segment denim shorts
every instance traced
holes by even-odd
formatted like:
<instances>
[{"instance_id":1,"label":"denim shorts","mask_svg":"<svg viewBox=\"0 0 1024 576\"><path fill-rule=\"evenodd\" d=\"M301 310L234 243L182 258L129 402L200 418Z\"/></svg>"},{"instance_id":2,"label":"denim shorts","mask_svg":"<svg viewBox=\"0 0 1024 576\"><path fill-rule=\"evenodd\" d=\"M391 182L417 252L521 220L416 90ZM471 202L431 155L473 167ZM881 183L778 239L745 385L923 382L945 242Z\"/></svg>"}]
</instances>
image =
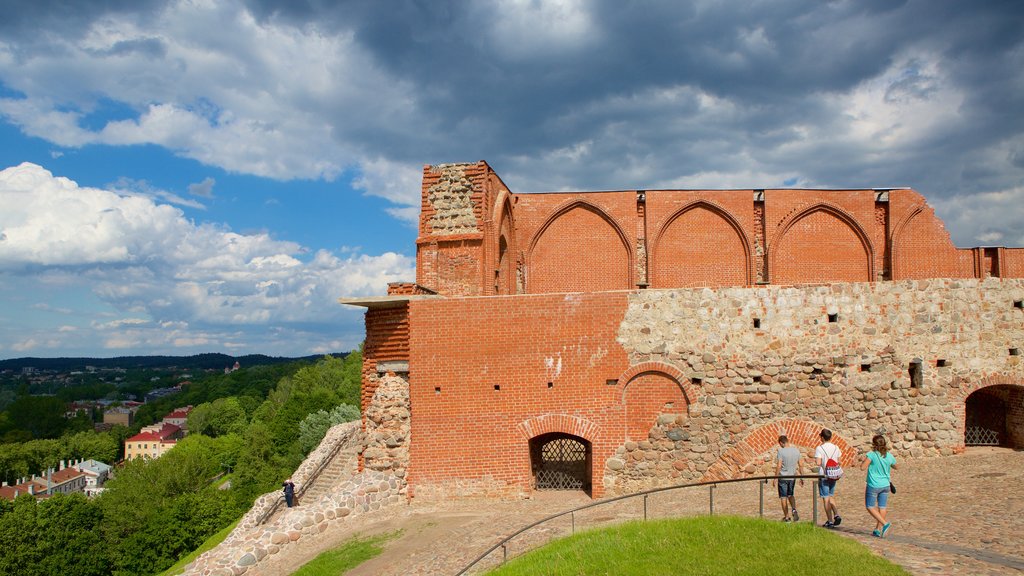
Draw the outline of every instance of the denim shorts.
<instances>
[{"instance_id":1,"label":"denim shorts","mask_svg":"<svg viewBox=\"0 0 1024 576\"><path fill-rule=\"evenodd\" d=\"M837 482L837 479L830 479L822 477L819 482L819 494L822 498L834 496Z\"/></svg>"},{"instance_id":2,"label":"denim shorts","mask_svg":"<svg viewBox=\"0 0 1024 576\"><path fill-rule=\"evenodd\" d=\"M881 487L877 487L867 486L865 492L865 506L868 508L872 508L877 507L884 510L887 506L887 502L890 492L889 486Z\"/></svg>"},{"instance_id":3,"label":"denim shorts","mask_svg":"<svg viewBox=\"0 0 1024 576\"><path fill-rule=\"evenodd\" d=\"M796 482L793 478L789 480L778 480L777 489L778 487L778 494L780 498L786 498L790 497L794 495L795 483Z\"/></svg>"}]
</instances>

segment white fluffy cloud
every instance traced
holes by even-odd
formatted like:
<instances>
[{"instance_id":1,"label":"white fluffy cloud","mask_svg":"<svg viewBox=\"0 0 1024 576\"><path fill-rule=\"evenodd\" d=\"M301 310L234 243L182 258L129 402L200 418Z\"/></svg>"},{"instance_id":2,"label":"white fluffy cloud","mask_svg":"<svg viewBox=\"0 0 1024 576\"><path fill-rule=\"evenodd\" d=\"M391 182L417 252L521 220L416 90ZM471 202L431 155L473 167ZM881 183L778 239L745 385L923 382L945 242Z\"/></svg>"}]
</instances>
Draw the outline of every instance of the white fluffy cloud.
<instances>
[{"instance_id":1,"label":"white fluffy cloud","mask_svg":"<svg viewBox=\"0 0 1024 576\"><path fill-rule=\"evenodd\" d=\"M279 179L335 179L349 167L366 163L371 172L375 160L366 157L354 143L359 136L395 122L416 125L414 91L406 82L383 71L348 31L293 26L271 20L259 21L240 2L183 2L170 2L152 16L110 15L93 21L81 36L50 37L46 51L25 51L18 43L0 41L0 81L24 96L0 98L0 116L21 127L26 133L68 148L97 144L121 146L151 144L228 171ZM382 173L367 182L366 192L401 203L410 201L393 193L405 175ZM130 117L105 121L95 128L88 121L103 99L123 104L134 112Z\"/></svg>"},{"instance_id":2,"label":"white fluffy cloud","mask_svg":"<svg viewBox=\"0 0 1024 576\"><path fill-rule=\"evenodd\" d=\"M318 348L346 338L349 348L358 344L361 327L358 313L336 304L338 296L384 294L388 282L414 278L413 259L397 254L338 256L322 249L307 258L300 245L261 234L240 234L210 225L194 225L177 209L142 196L128 196L80 186L29 163L0 172L0 240L0 284L15 283L22 294L45 294L43 286L82 287L118 315L106 321L92 321L76 330L49 328L15 337L11 350L22 352L60 346L90 338L100 339L110 351L132 347L170 350L211 345L264 350L282 349L282 354L307 354L290 346L288 340L300 332ZM53 309L47 302L29 302L31 307Z\"/></svg>"}]
</instances>

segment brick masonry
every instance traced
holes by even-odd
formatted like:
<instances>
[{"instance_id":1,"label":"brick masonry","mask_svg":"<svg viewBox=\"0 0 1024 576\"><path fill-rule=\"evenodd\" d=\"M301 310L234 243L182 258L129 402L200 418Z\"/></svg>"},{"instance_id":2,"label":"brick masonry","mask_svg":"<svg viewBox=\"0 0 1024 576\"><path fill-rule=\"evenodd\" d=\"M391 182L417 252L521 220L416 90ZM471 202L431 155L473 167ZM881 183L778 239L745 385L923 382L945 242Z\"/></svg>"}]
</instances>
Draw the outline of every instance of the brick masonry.
<instances>
[{"instance_id":1,"label":"brick masonry","mask_svg":"<svg viewBox=\"0 0 1024 576\"><path fill-rule=\"evenodd\" d=\"M899 454L914 457L949 455L963 448L967 398L977 391L992 397L985 406L1003 406L1007 441L1021 446L1024 402L1019 355L1024 337L1024 250L998 247L957 249L923 197L913 190L637 190L583 193L512 194L485 162L458 165L460 186L470 186L476 232L435 228L439 208L430 196L451 168L425 166L416 286L396 286L388 303L367 302L367 343L364 356L364 411L370 412L385 362L406 362L409 406L406 477L409 496L529 494L537 463L531 460L530 440L554 432L573 436L588 446L590 483L594 497L667 484L767 472L776 438L782 431L807 454L814 449L821 427L833 428L847 465L876 431L890 435Z\"/></svg>"}]
</instances>

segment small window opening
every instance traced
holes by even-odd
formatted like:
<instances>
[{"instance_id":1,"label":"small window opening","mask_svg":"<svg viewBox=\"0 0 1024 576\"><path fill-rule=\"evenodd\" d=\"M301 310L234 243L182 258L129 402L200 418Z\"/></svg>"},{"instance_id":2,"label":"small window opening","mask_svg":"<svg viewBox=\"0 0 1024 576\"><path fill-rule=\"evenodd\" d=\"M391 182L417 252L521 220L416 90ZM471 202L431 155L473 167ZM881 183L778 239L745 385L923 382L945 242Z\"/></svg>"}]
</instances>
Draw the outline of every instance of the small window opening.
<instances>
[{"instance_id":1,"label":"small window opening","mask_svg":"<svg viewBox=\"0 0 1024 576\"><path fill-rule=\"evenodd\" d=\"M838 313L834 313L836 314L828 314L828 322L830 323L834 323L838 321Z\"/></svg>"},{"instance_id":2,"label":"small window opening","mask_svg":"<svg viewBox=\"0 0 1024 576\"><path fill-rule=\"evenodd\" d=\"M869 372L871 368L871 364L861 364L860 367L860 371L863 372Z\"/></svg>"},{"instance_id":3,"label":"small window opening","mask_svg":"<svg viewBox=\"0 0 1024 576\"><path fill-rule=\"evenodd\" d=\"M910 388L921 388L923 383L923 363L919 360L915 360L909 364Z\"/></svg>"},{"instance_id":4,"label":"small window opening","mask_svg":"<svg viewBox=\"0 0 1024 576\"><path fill-rule=\"evenodd\" d=\"M494 386L494 390L496 391L500 391L500 385L496 384Z\"/></svg>"},{"instance_id":5,"label":"small window opening","mask_svg":"<svg viewBox=\"0 0 1024 576\"><path fill-rule=\"evenodd\" d=\"M754 318L753 321L753 326L756 330L757 329L761 328L761 319L759 318Z\"/></svg>"},{"instance_id":6,"label":"small window opening","mask_svg":"<svg viewBox=\"0 0 1024 576\"><path fill-rule=\"evenodd\" d=\"M812 370L812 374L815 375L819 375L823 373L823 370L820 368L813 368Z\"/></svg>"},{"instance_id":7,"label":"small window opening","mask_svg":"<svg viewBox=\"0 0 1024 576\"><path fill-rule=\"evenodd\" d=\"M762 383L763 381L763 376L759 375L755 377L754 376L754 381L758 383Z\"/></svg>"},{"instance_id":8,"label":"small window opening","mask_svg":"<svg viewBox=\"0 0 1024 576\"><path fill-rule=\"evenodd\" d=\"M606 381L606 385L611 386L613 386L617 385L618 381L617 379L607 379ZM553 386L554 385L550 382L549 381L548 386L549 388Z\"/></svg>"},{"instance_id":9,"label":"small window opening","mask_svg":"<svg viewBox=\"0 0 1024 576\"><path fill-rule=\"evenodd\" d=\"M553 382L548 382L547 384L547 388L553 388Z\"/></svg>"},{"instance_id":10,"label":"small window opening","mask_svg":"<svg viewBox=\"0 0 1024 576\"><path fill-rule=\"evenodd\" d=\"M441 387L436 387L434 388L435 394L440 394L441 390Z\"/></svg>"},{"instance_id":11,"label":"small window opening","mask_svg":"<svg viewBox=\"0 0 1024 576\"><path fill-rule=\"evenodd\" d=\"M692 384L697 385L701 385L702 383L702 379L700 378L692 378L691 381Z\"/></svg>"},{"instance_id":12,"label":"small window opening","mask_svg":"<svg viewBox=\"0 0 1024 576\"><path fill-rule=\"evenodd\" d=\"M939 367L947 367L948 364L946 359L938 359L936 362L936 366Z\"/></svg>"},{"instance_id":13,"label":"small window opening","mask_svg":"<svg viewBox=\"0 0 1024 576\"><path fill-rule=\"evenodd\" d=\"M1010 348L1009 351L1009 355L1012 356L1019 356L1020 352L1018 348Z\"/></svg>"},{"instance_id":14,"label":"small window opening","mask_svg":"<svg viewBox=\"0 0 1024 576\"><path fill-rule=\"evenodd\" d=\"M1014 300L1013 303L1013 307L1019 309L1024 309L1024 300Z\"/></svg>"}]
</instances>

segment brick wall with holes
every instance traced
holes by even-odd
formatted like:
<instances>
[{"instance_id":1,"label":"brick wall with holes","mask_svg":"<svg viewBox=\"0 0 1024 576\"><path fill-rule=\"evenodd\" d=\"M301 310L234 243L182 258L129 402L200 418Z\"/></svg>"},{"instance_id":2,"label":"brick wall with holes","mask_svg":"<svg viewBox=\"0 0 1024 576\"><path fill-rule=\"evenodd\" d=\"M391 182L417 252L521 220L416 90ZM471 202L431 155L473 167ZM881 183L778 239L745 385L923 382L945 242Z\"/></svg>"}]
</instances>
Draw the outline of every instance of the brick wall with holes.
<instances>
[{"instance_id":1,"label":"brick wall with holes","mask_svg":"<svg viewBox=\"0 0 1024 576\"><path fill-rule=\"evenodd\" d=\"M532 477L528 440L516 427L531 418L548 415L565 415L582 418L599 426L603 433L591 441L594 459L603 463L623 436L622 388L614 383L626 364L625 351L614 342L626 303L625 291L584 295L548 295L411 301L410 306L410 398L413 414L411 431L409 485L460 484L474 491L529 491ZM600 481L595 483L595 494L602 494Z\"/></svg>"}]
</instances>

